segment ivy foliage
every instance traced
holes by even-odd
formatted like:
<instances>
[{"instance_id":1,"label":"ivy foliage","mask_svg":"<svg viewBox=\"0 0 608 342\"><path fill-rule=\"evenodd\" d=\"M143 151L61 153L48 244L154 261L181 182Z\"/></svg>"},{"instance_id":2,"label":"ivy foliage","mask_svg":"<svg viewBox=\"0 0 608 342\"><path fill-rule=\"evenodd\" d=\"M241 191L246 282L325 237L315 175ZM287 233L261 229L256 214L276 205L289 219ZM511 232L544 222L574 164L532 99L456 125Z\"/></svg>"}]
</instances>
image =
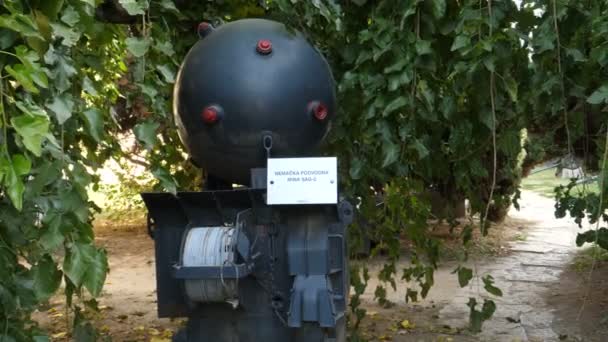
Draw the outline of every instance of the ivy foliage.
<instances>
[{"instance_id":1,"label":"ivy foliage","mask_svg":"<svg viewBox=\"0 0 608 342\"><path fill-rule=\"evenodd\" d=\"M450 201L470 200L472 214L482 215L482 233L487 231L488 221L501 218L517 191L523 166L539 162L537 155L575 154L601 170L608 102L608 5L607 1L523 0L519 7L514 1L380 0L266 0L184 1L162 0L13 0L0 4L0 341L46 341L29 314L63 285L70 306L75 305L75 336L91 336L78 307L88 295L99 296L108 268L106 252L93 244L92 217L97 208L87 198L87 189L99 183L94 171L108 159L143 155L145 164L158 181L157 188L173 192L200 186L199 170L185 158L171 115L171 94L179 64L197 38L196 25L204 19L219 24L244 17L265 17L279 20L305 33L329 60L337 82L340 108L327 151L340 157L342 181L349 197L360 204L361 223L351 231L354 245L368 237L379 242L374 252L385 251L389 259L379 275L382 285L376 289L376 297L385 304L387 287L396 287L395 276L419 283L406 291L408 301L427 294L434 282L433 271L437 267L440 244L430 237L427 221L432 216L427 195L432 190ZM579 196L563 189L558 192L558 213L600 219L608 199ZM357 305L370 276L365 268L352 268L356 292L350 306L357 320L366 314ZM484 301L480 312L474 299L470 301L472 330L478 330L496 309L492 301ZM402 271L397 269L403 235L413 242L412 265ZM122 151L118 139L132 133L138 143L136 151ZM462 264L455 271L462 287L476 275ZM484 288L490 295L501 296L491 277L483 277ZM580 241L603 241L603 231L581 236ZM474 228L469 224L462 232L463 243L468 245ZM521 147L536 151L524 160Z\"/></svg>"},{"instance_id":2,"label":"ivy foliage","mask_svg":"<svg viewBox=\"0 0 608 342\"><path fill-rule=\"evenodd\" d=\"M0 287L0 341L44 341L44 335L29 318L29 314L58 290L62 283L70 305L74 296L82 296L86 290L92 297L100 294L108 269L107 257L104 250L94 246L91 220L94 207L87 197L87 187L96 180L91 171L97 168L115 152L116 144L106 127L112 125L109 108L118 96L114 82L119 75L122 41L115 39L122 33L94 20L95 1L40 1L4 1L0 7L0 142Z\"/></svg>"}]
</instances>

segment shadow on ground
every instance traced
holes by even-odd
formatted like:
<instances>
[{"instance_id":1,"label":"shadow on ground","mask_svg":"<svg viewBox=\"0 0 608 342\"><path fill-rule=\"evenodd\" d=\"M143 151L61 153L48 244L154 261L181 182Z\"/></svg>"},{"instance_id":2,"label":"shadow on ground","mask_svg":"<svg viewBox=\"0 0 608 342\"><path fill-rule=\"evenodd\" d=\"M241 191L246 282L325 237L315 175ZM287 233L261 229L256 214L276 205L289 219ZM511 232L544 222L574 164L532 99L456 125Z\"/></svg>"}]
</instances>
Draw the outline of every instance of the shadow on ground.
<instances>
[{"instance_id":1,"label":"shadow on ground","mask_svg":"<svg viewBox=\"0 0 608 342\"><path fill-rule=\"evenodd\" d=\"M495 229L501 232L491 246L498 251L491 256L480 254L469 265L477 270L478 275L492 274L505 295L501 298L493 297L498 306L495 317L486 323L482 334L472 335L467 331L468 311L466 304L469 297L483 298L489 296L475 279L466 288L460 288L452 269L457 265L454 261L443 264L435 273L435 285L427 298L417 303L405 303L405 293L408 283L398 282L397 291L388 291L388 299L395 304L387 308L374 303L374 292L377 279L372 279L362 299L367 315L361 326L361 333L371 341L540 341L579 340L600 341L608 339L607 329L598 327L603 321L607 300L608 267L603 265L595 271L585 310L578 321L576 316L586 290L586 284L577 272L568 268L575 251L574 239L577 230L571 222L553 219L553 201L533 193L524 191L520 203L521 211L511 211L505 223ZM107 248L111 270L99 302L99 312L91 315L95 325L103 335L115 341L169 341L170 336L183 324L182 320L157 319L156 311L155 277L153 243L142 229L126 231L107 229L98 232L98 244ZM54 342L70 340L64 303L60 298L56 298L34 315L37 320L52 333ZM381 268L382 259L378 258L367 262L373 276ZM403 259L400 266L407 266L408 261Z\"/></svg>"}]
</instances>

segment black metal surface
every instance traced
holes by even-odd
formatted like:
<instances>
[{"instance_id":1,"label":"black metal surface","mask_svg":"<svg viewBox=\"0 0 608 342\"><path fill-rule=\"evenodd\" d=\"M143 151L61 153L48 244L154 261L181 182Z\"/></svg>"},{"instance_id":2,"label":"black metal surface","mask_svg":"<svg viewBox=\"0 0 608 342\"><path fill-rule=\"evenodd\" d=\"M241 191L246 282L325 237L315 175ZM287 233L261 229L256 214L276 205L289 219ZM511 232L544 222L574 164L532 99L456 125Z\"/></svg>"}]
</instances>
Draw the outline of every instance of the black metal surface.
<instances>
[{"instance_id":1,"label":"black metal surface","mask_svg":"<svg viewBox=\"0 0 608 342\"><path fill-rule=\"evenodd\" d=\"M254 189L266 189L267 187L267 169L265 168L253 168L255 169L251 169L251 176L250 187Z\"/></svg>"},{"instance_id":2,"label":"black metal surface","mask_svg":"<svg viewBox=\"0 0 608 342\"><path fill-rule=\"evenodd\" d=\"M182 290L182 283L176 280L172 276L172 265L180 259L180 248L182 240L182 236L188 225L188 219L180 204L173 195L161 193L149 193L141 195L148 209L149 217L154 220L155 226L154 236L155 246L156 274L158 305L158 317L180 317L188 315L188 306Z\"/></svg>"},{"instance_id":3,"label":"black metal surface","mask_svg":"<svg viewBox=\"0 0 608 342\"><path fill-rule=\"evenodd\" d=\"M344 237L348 216L343 213L352 208L347 205L327 205L284 207L267 207L263 201L264 190L242 188L224 191L186 192L176 194L150 193L142 195L155 223L155 241L157 272L157 296L160 317L189 317L188 327L179 335L187 341L207 341L211 336L215 342L282 341L304 341L323 342L332 340L344 341L346 300L348 296L348 275L345 255L346 251ZM181 240L188 227L215 226L227 224L238 228L235 250L238 255L236 267L229 265L225 267L179 267ZM238 279L238 309L224 303L191 304L184 296L182 286L184 279L213 279Z\"/></svg>"},{"instance_id":4,"label":"black metal surface","mask_svg":"<svg viewBox=\"0 0 608 342\"><path fill-rule=\"evenodd\" d=\"M326 136L332 118L336 113L334 82L329 66L322 56L299 33L291 33L280 23L259 19L248 19L228 23L217 28L194 46L188 54L178 75L174 95L174 111L181 138L195 162L212 175L225 181L248 185L250 181L250 169L266 166L266 158L262 137L271 136L273 142L272 153L277 157L313 155ZM203 110L210 106L222 107L222 118L214 124L206 124L201 117ZM312 101L320 101L328 108L328 117L320 122L311 115L308 106ZM259 40L269 40L272 44L272 53L262 54L255 50Z\"/></svg>"}]
</instances>

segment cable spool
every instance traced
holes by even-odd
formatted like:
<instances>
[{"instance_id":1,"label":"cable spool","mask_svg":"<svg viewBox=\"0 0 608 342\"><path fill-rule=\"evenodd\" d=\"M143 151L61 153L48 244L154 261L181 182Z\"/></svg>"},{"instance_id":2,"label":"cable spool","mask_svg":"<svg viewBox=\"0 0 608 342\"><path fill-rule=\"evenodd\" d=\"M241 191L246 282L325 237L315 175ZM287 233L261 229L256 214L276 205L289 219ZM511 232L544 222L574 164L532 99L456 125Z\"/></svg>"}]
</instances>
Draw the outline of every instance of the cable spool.
<instances>
[{"instance_id":1,"label":"cable spool","mask_svg":"<svg viewBox=\"0 0 608 342\"><path fill-rule=\"evenodd\" d=\"M182 252L182 266L187 267L212 266L228 268L234 266L235 258L235 251L234 249L236 236L234 227L198 227L190 229L187 233ZM207 279L205 280L185 280L185 291L188 298L195 302L224 302L238 297L238 284L236 279Z\"/></svg>"}]
</instances>

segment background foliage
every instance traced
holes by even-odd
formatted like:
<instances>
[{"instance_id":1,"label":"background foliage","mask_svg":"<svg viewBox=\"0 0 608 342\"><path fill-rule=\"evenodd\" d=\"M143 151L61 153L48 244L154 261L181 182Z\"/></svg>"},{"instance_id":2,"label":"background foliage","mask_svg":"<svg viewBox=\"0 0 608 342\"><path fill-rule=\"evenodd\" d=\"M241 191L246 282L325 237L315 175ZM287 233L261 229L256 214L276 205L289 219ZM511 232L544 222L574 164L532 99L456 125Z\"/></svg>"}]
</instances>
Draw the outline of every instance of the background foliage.
<instances>
[{"instance_id":1,"label":"background foliage","mask_svg":"<svg viewBox=\"0 0 608 342\"><path fill-rule=\"evenodd\" d=\"M467 197L471 204L471 215L479 214L483 233L489 226L486 219L501 220L517 191L522 172L548 158L570 154L582 158L590 170L605 170L604 148L608 106L608 1L525 0L518 6L514 1L470 0L354 0L341 2L326 0L218 1L126 0L10 0L0 4L0 242L0 341L47 340L28 315L62 286L76 313L89 297L99 295L108 269L105 251L94 246L91 219L97 208L88 200L86 188L99 186L95 172L106 160L126 158L145 166L158 180L157 188L169 191L198 188L201 175L188 160L178 140L171 115L171 91L181 59L197 39L196 28L202 19L217 23L247 17L266 17L280 20L301 31L328 57L337 82L340 110L327 151L340 156L343 185L352 200L359 202L362 219L352 235L354 245L371 237L390 258L379 276L385 285L375 290L378 299L385 302L386 286L395 286L396 275L420 284L406 292L408 301L427 294L433 283L433 270L437 267L439 243L429 236L426 221L431 216L427 194L434 191L453 204ZM557 214L606 222L607 196L573 192L561 187L557 192ZM356 305L370 275L353 268L355 296L351 302L356 324L365 313ZM492 314L495 305L487 300L479 308L474 298L469 303L474 331ZM404 270L395 269L402 235L413 242L412 266ZM605 228L581 234L580 241L608 246ZM462 265L455 270L463 287L475 274ZM118 140L133 133L138 143L132 149L123 150ZM490 276L482 279L489 294L500 295ZM462 231L463 244L469 243L473 223ZM77 314L75 329L88 329Z\"/></svg>"}]
</instances>

